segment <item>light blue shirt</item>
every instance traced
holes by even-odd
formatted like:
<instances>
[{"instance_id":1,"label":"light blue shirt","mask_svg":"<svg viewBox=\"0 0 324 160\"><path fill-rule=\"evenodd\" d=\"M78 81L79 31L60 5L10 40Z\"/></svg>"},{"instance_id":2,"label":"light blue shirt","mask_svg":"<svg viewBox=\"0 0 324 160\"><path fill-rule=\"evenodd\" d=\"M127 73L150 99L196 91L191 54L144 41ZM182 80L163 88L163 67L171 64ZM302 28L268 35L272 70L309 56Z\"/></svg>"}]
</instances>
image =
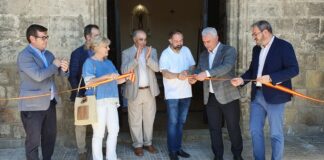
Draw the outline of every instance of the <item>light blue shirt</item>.
<instances>
[{"instance_id":1,"label":"light blue shirt","mask_svg":"<svg viewBox=\"0 0 324 160\"><path fill-rule=\"evenodd\" d=\"M90 58L87 59L83 65L82 75L86 83L90 81L93 78L97 78L107 74L116 73L118 74L118 71L110 60L106 60L102 61L95 60L90 57ZM116 80L114 80L114 81L102 84L96 87L95 88L95 94L94 92L94 90L89 89L86 91L86 95L89 95L96 94L96 99L113 98L117 98L119 97L118 92L118 85Z\"/></svg>"},{"instance_id":2,"label":"light blue shirt","mask_svg":"<svg viewBox=\"0 0 324 160\"><path fill-rule=\"evenodd\" d=\"M213 62L215 58L217 51L220 45L220 41L215 48L214 48L212 52L207 51L209 52L209 69L210 69L212 68ZM213 89L211 80L209 80L210 85L209 90L210 93L214 93L214 90ZM207 77L211 77L211 76L208 70L206 70Z\"/></svg>"},{"instance_id":3,"label":"light blue shirt","mask_svg":"<svg viewBox=\"0 0 324 160\"><path fill-rule=\"evenodd\" d=\"M46 50L42 51L41 51L38 49L34 47L30 44L29 45L37 54L42 60L46 68L49 66L46 58L45 55ZM52 85L51 88L51 100L54 99L54 85Z\"/></svg>"}]
</instances>

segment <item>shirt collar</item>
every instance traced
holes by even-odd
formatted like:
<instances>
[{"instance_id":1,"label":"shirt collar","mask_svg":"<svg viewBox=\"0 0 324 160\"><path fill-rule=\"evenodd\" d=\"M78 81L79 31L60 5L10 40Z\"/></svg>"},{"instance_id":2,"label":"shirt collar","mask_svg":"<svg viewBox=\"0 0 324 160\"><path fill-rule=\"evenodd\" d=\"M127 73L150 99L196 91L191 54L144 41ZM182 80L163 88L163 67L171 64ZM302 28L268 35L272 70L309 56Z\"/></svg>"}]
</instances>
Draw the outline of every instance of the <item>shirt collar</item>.
<instances>
[{"instance_id":1,"label":"shirt collar","mask_svg":"<svg viewBox=\"0 0 324 160\"><path fill-rule=\"evenodd\" d=\"M46 51L47 50L41 51L30 44L29 45L36 53L40 54L44 54Z\"/></svg>"},{"instance_id":2,"label":"shirt collar","mask_svg":"<svg viewBox=\"0 0 324 160\"><path fill-rule=\"evenodd\" d=\"M220 42L218 42L218 43L214 49L213 48L212 52L207 51L210 52L208 53L215 54L216 53L218 48L219 48L220 44Z\"/></svg>"},{"instance_id":3,"label":"shirt collar","mask_svg":"<svg viewBox=\"0 0 324 160\"><path fill-rule=\"evenodd\" d=\"M261 48L270 48L270 47L272 44L274 40L274 37L276 36L272 36L272 37L268 44L264 47L263 46L262 44L261 47Z\"/></svg>"}]
</instances>

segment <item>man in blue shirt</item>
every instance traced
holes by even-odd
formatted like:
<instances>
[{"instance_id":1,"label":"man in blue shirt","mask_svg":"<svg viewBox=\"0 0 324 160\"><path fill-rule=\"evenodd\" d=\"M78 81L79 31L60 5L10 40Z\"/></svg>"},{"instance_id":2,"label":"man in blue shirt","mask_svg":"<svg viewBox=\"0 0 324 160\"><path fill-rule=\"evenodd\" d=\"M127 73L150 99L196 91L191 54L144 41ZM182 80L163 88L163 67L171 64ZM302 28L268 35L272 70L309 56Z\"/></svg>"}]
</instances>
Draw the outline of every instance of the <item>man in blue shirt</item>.
<instances>
[{"instance_id":1,"label":"man in blue shirt","mask_svg":"<svg viewBox=\"0 0 324 160\"><path fill-rule=\"evenodd\" d=\"M85 43L73 51L71 55L70 62L70 72L69 77L68 79L72 88L77 88L81 77L82 77L82 67L87 58L92 56L93 55L93 51L89 48L90 43L92 39L100 34L98 25L90 24L84 28L84 33ZM85 141L86 135L86 126L77 126L75 127L76 139L79 155L79 159L86 159L86 139ZM75 100L76 96L80 96L80 97L84 96L85 92L85 89L81 89L78 95L76 95L76 91L72 92L70 98L71 102ZM80 88L81 87L85 86L84 81L85 80L82 80Z\"/></svg>"}]
</instances>

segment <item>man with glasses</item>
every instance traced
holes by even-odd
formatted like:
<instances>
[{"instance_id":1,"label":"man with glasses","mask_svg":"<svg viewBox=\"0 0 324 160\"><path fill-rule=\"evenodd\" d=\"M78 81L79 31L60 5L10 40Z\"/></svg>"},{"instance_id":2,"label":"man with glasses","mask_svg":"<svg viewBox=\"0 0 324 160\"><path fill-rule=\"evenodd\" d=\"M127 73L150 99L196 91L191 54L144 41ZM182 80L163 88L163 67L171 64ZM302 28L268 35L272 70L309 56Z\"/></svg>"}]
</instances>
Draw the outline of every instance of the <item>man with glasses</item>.
<instances>
[{"instance_id":1,"label":"man with glasses","mask_svg":"<svg viewBox=\"0 0 324 160\"><path fill-rule=\"evenodd\" d=\"M122 64L121 69L122 73L134 72L136 78L135 82L127 81L125 90L124 95L128 100L128 117L130 129L131 136L133 142L134 152L136 156L144 156L143 147L151 153L155 153L157 152L156 148L152 145L153 127L155 117L156 109L156 105L155 96L159 95L159 90L155 73L159 71L159 67L158 63L157 52L154 48L146 46L147 40L146 42L147 34L142 30L136 30L133 34L134 45L127 49L122 52Z\"/></svg>"},{"instance_id":2,"label":"man with glasses","mask_svg":"<svg viewBox=\"0 0 324 160\"><path fill-rule=\"evenodd\" d=\"M86 26L85 25L84 32L85 43L83 44L72 52L70 60L70 72L68 80L69 80L70 84L73 89L78 87L78 85L82 76L82 69L83 65L87 58L92 56L94 54L92 50L90 48L90 43L94 37L98 36L100 34L99 27L94 24L90 24ZM88 126L83 126L77 125L79 126L75 126L76 141L78 149L79 155L79 159L81 160L85 160L86 158L86 127ZM70 100L74 102L76 97L77 96L81 97L85 96L85 89L80 89L78 95L76 95L76 91L71 92ZM84 87L85 85L84 80L82 80L81 83L80 87Z\"/></svg>"},{"instance_id":3,"label":"man with glasses","mask_svg":"<svg viewBox=\"0 0 324 160\"><path fill-rule=\"evenodd\" d=\"M241 77L232 79L231 82L233 86L242 86L250 82L243 79L256 79L257 83L252 83L250 111L250 133L252 138L253 152L254 158L257 160L265 160L265 153L264 134L263 129L267 115L269 121L272 152L272 160L279 160L283 159L284 147L284 134L283 130L285 103L291 100L291 94L290 94L262 85L262 83L271 83L274 85L279 84L290 89L292 88L291 79L296 76L299 72L298 64L294 50L290 43L274 36L272 32L272 28L269 22L262 20L252 24L252 36L256 43L253 49L252 61L248 69Z\"/></svg>"},{"instance_id":4,"label":"man with glasses","mask_svg":"<svg viewBox=\"0 0 324 160\"><path fill-rule=\"evenodd\" d=\"M64 73L68 72L69 65L67 61L56 59L52 53L46 49L48 41L47 28L36 24L29 26L26 32L26 37L29 43L29 45L19 53L17 61L18 69L20 77L20 97L24 97L42 95L41 97L26 99L19 99L19 110L21 113L22 122L26 133L25 150L27 160L39 160L38 148L41 144L42 153L43 160L50 160L53 154L55 144L57 127L56 122L56 105L59 98L57 94L56 95L57 89L53 79L56 74L66 75Z\"/></svg>"}]
</instances>

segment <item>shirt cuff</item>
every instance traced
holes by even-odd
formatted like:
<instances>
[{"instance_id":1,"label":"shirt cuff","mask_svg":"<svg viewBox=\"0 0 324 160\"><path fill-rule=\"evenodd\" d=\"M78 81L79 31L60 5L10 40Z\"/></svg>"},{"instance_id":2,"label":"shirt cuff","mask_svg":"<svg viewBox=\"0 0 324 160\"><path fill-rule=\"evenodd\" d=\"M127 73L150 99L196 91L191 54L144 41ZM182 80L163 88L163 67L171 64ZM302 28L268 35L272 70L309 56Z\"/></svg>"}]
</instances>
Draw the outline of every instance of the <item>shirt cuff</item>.
<instances>
[{"instance_id":1,"label":"shirt cuff","mask_svg":"<svg viewBox=\"0 0 324 160\"><path fill-rule=\"evenodd\" d=\"M207 77L211 77L209 71L207 70L205 71L207 75Z\"/></svg>"}]
</instances>

